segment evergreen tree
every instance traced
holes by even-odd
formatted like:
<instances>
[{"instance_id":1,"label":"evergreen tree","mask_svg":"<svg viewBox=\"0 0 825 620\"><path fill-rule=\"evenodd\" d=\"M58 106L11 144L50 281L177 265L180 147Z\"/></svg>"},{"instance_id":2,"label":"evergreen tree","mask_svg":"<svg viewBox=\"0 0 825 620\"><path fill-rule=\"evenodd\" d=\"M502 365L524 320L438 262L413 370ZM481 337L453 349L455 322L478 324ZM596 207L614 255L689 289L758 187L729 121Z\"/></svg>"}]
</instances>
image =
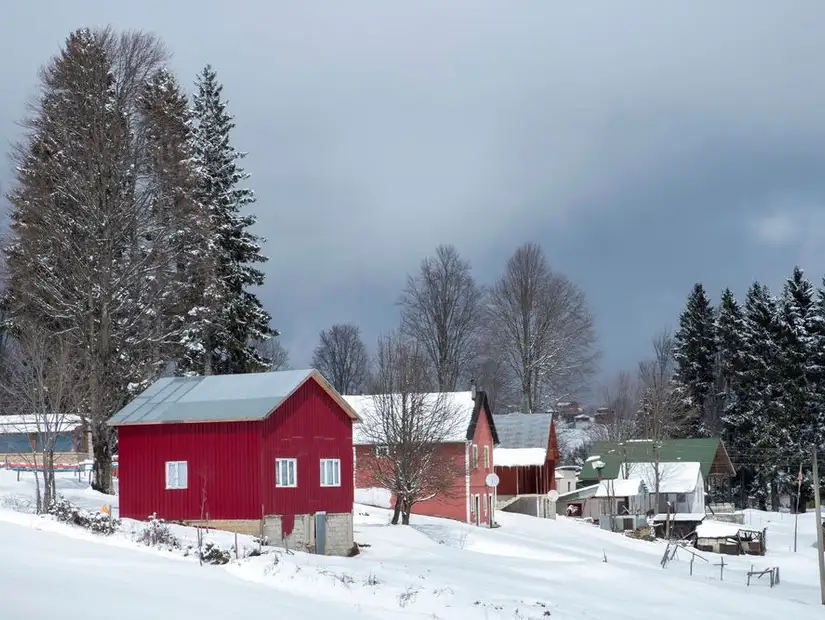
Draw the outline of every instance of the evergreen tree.
<instances>
[{"instance_id":1,"label":"evergreen tree","mask_svg":"<svg viewBox=\"0 0 825 620\"><path fill-rule=\"evenodd\" d=\"M181 339L185 340L206 314L207 310L201 306L202 294L208 284L206 271L208 219L202 206L195 198L199 177L194 158L192 116L187 100L174 75L162 68L145 85L138 102L143 124L146 144L146 174L152 211L155 216L154 238L167 237L172 255L167 272L161 275L164 281L154 281L154 289L165 291L165 296L154 300L160 311L150 317L155 323L148 328L176 334L175 340L167 343L157 358L179 360L188 352L181 347Z\"/></svg>"},{"instance_id":2,"label":"evergreen tree","mask_svg":"<svg viewBox=\"0 0 825 620\"><path fill-rule=\"evenodd\" d=\"M680 317L679 328L675 335L674 357L677 365L677 377L684 386L687 396L685 405L694 412L692 426L689 430L690 434L697 437L710 435L718 430L718 417L714 407L715 399L716 356L715 318L713 308L702 284L697 282L687 301L686 307Z\"/></svg>"},{"instance_id":3,"label":"evergreen tree","mask_svg":"<svg viewBox=\"0 0 825 620\"><path fill-rule=\"evenodd\" d=\"M72 32L61 52L40 70L40 96L24 125L28 131L17 148L17 176L10 197L11 242L5 248L8 272L5 302L14 331L44 335L47 342L58 340L71 351L72 368L61 368L82 401L77 408L89 422L94 448L94 489L111 493L111 470L114 435L107 422L159 369L158 351L174 337L159 328L164 321L152 319L162 308L155 302L167 299L166 279L171 255L167 236L162 235L150 203L146 173L147 154L135 111L140 76L154 73L164 57L163 45L151 35L82 29Z\"/></svg>"},{"instance_id":4,"label":"evergreen tree","mask_svg":"<svg viewBox=\"0 0 825 620\"><path fill-rule=\"evenodd\" d=\"M809 366L815 353L813 332L817 322L815 318L816 308L813 286L805 279L802 270L796 267L791 278L787 280L783 292L781 317L783 338L781 350L782 357L781 374L783 385L783 400L784 420L782 426L783 434L774 438L787 449L786 454L797 453L796 459L803 459L809 450L811 437L805 430L809 427L813 412L812 394L809 383L815 370Z\"/></svg>"},{"instance_id":5,"label":"evergreen tree","mask_svg":"<svg viewBox=\"0 0 825 620\"><path fill-rule=\"evenodd\" d=\"M744 449L739 458L748 461L753 465L754 477L750 492L757 497L764 508L771 499L775 505L778 472L776 464L786 444L777 438L786 436L783 427L785 419L784 411L782 369L782 347L784 335L776 299L772 297L767 287L756 282L750 288L746 297L744 313L745 322L744 341L744 369L740 388L743 403L739 427L735 430L738 440Z\"/></svg>"},{"instance_id":6,"label":"evergreen tree","mask_svg":"<svg viewBox=\"0 0 825 620\"><path fill-rule=\"evenodd\" d=\"M184 339L186 353L180 365L181 371L208 374L241 373L259 371L269 366L269 361L262 358L261 348L255 344L278 334L270 326L270 317L250 288L263 285L265 276L255 265L266 261L259 244L262 240L250 231L257 218L241 212L255 201L253 191L240 185L250 176L239 167L239 162L245 155L231 147L230 135L235 124L222 99L222 87L212 66L206 66L196 81L197 92L194 98L194 157L198 166L199 182L195 197L208 215L207 257L203 271L206 275L201 301L197 306L202 311Z\"/></svg>"}]
</instances>

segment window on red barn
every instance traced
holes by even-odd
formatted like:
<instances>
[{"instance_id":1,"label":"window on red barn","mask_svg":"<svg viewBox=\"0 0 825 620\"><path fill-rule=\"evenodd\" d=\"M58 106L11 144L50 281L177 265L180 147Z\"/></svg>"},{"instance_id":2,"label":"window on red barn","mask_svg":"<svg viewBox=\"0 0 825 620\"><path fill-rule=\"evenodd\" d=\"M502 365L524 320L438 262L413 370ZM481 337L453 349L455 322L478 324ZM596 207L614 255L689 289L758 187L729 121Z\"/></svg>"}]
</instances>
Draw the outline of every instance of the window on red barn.
<instances>
[{"instance_id":1,"label":"window on red barn","mask_svg":"<svg viewBox=\"0 0 825 620\"><path fill-rule=\"evenodd\" d=\"M297 459L293 458L280 458L276 460L276 487L297 487Z\"/></svg>"},{"instance_id":2,"label":"window on red barn","mask_svg":"<svg viewBox=\"0 0 825 620\"><path fill-rule=\"evenodd\" d=\"M188 467L186 461L174 461L170 462L166 462L166 490L187 489L188 487Z\"/></svg>"},{"instance_id":3,"label":"window on red barn","mask_svg":"<svg viewBox=\"0 0 825 620\"><path fill-rule=\"evenodd\" d=\"M475 443L472 446L472 465L473 469L477 469L478 468L479 460L478 447Z\"/></svg>"},{"instance_id":4,"label":"window on red barn","mask_svg":"<svg viewBox=\"0 0 825 620\"><path fill-rule=\"evenodd\" d=\"M485 469L489 469L490 467L490 448L487 444L484 447L484 465Z\"/></svg>"},{"instance_id":5,"label":"window on red barn","mask_svg":"<svg viewBox=\"0 0 825 620\"><path fill-rule=\"evenodd\" d=\"M320 482L322 487L340 487L340 459L321 459L320 464L321 469Z\"/></svg>"}]
</instances>

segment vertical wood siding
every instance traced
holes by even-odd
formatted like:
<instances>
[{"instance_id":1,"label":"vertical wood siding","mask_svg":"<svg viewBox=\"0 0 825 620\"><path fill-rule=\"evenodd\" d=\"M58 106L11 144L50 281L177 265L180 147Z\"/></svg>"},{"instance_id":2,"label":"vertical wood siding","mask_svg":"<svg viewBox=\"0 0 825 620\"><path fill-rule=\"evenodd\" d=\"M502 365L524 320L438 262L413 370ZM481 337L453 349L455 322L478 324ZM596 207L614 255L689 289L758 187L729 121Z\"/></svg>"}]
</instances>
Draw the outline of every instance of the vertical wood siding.
<instances>
[{"instance_id":1,"label":"vertical wood siding","mask_svg":"<svg viewBox=\"0 0 825 620\"><path fill-rule=\"evenodd\" d=\"M159 517L170 520L198 520L202 518L217 519L260 519L260 475L253 456L260 453L261 440L258 423L250 422L227 423L196 423L123 426L118 431L120 515L124 517L144 520L154 513ZM188 489L166 489L165 466L166 461L187 461Z\"/></svg>"},{"instance_id":2,"label":"vertical wood siding","mask_svg":"<svg viewBox=\"0 0 825 620\"><path fill-rule=\"evenodd\" d=\"M346 413L316 381L310 380L263 422L262 471L262 496L266 514L290 516L324 511L336 513L352 512L354 498L353 473L352 422ZM275 458L297 458L297 488L279 488L275 486ZM320 487L320 461L327 458L341 459L340 487Z\"/></svg>"}]
</instances>

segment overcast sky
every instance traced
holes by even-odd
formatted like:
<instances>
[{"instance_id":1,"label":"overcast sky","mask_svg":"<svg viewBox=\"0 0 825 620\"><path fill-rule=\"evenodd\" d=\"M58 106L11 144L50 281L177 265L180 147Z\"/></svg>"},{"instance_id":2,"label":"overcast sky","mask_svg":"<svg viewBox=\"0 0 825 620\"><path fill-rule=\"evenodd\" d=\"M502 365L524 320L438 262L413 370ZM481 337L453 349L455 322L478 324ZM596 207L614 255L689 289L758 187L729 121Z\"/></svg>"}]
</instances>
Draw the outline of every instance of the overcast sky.
<instances>
[{"instance_id":1,"label":"overcast sky","mask_svg":"<svg viewBox=\"0 0 825 620\"><path fill-rule=\"evenodd\" d=\"M577 282L587 294L597 322L605 377L647 355L653 333L674 324L693 282L703 281L715 297L727 285L740 297L755 277L777 289L796 263L818 282L825 272L825 41L823 0L692 2L426 1L266 2L262 1L8 2L0 23L0 143L9 144L34 88L38 66L57 51L72 28L101 25L152 30L175 52L171 67L188 86L205 62L214 64L237 122L234 145L250 154L244 162L257 197L258 232L267 237L268 279L260 294L297 366L308 366L319 330L344 321L360 324L368 344L399 320L395 301L408 273L440 243L454 243L484 283L496 278L511 252L526 240L541 242L553 267ZM0 179L9 180L7 163Z\"/></svg>"}]
</instances>

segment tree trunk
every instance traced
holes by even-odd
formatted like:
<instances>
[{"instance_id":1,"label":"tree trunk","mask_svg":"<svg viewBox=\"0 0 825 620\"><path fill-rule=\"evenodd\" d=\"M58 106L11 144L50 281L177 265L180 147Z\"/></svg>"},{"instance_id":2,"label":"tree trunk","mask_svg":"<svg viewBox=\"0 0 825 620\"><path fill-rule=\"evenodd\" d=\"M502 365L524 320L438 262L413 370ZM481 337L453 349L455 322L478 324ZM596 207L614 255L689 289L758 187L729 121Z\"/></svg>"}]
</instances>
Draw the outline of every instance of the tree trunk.
<instances>
[{"instance_id":1,"label":"tree trunk","mask_svg":"<svg viewBox=\"0 0 825 620\"><path fill-rule=\"evenodd\" d=\"M405 500L402 504L402 525L409 525L410 521L410 517L412 506L412 502Z\"/></svg>"},{"instance_id":2,"label":"tree trunk","mask_svg":"<svg viewBox=\"0 0 825 620\"><path fill-rule=\"evenodd\" d=\"M401 498L397 496L394 508L393 516L391 522L394 526L398 524L401 511Z\"/></svg>"},{"instance_id":3,"label":"tree trunk","mask_svg":"<svg viewBox=\"0 0 825 620\"><path fill-rule=\"evenodd\" d=\"M93 451L94 459L92 488L97 491L107 494L112 494L112 455L110 431L104 421L94 424L92 431L93 441Z\"/></svg>"}]
</instances>

